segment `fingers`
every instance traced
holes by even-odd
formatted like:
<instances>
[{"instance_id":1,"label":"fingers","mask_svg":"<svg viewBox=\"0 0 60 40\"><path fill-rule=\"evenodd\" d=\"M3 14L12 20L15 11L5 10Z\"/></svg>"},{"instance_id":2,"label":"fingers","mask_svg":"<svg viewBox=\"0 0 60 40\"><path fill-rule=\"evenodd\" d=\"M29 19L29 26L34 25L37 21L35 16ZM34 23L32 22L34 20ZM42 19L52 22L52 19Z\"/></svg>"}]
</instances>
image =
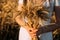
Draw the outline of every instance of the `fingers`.
<instances>
[{"instance_id":1,"label":"fingers","mask_svg":"<svg viewBox=\"0 0 60 40\"><path fill-rule=\"evenodd\" d=\"M30 33L31 37L31 38L35 38L36 36L36 34Z\"/></svg>"},{"instance_id":2,"label":"fingers","mask_svg":"<svg viewBox=\"0 0 60 40\"><path fill-rule=\"evenodd\" d=\"M29 33L32 38L36 37L36 35L37 29L30 28Z\"/></svg>"},{"instance_id":3,"label":"fingers","mask_svg":"<svg viewBox=\"0 0 60 40\"><path fill-rule=\"evenodd\" d=\"M30 33L31 31L35 32L39 30L33 28L29 28Z\"/></svg>"},{"instance_id":4,"label":"fingers","mask_svg":"<svg viewBox=\"0 0 60 40\"><path fill-rule=\"evenodd\" d=\"M30 32L30 36L33 38L34 37L36 37L36 33Z\"/></svg>"}]
</instances>

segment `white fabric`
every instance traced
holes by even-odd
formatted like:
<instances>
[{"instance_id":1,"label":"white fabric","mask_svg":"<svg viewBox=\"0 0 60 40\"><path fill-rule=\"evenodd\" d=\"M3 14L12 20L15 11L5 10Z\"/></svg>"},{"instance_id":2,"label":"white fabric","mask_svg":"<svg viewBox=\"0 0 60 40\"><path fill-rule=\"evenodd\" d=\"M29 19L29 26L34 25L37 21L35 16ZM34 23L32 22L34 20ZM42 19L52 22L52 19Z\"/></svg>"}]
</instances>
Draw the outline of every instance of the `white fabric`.
<instances>
[{"instance_id":1,"label":"white fabric","mask_svg":"<svg viewBox=\"0 0 60 40\"><path fill-rule=\"evenodd\" d=\"M21 27L19 33L19 40L31 40L31 38L29 34L25 28Z\"/></svg>"}]
</instances>

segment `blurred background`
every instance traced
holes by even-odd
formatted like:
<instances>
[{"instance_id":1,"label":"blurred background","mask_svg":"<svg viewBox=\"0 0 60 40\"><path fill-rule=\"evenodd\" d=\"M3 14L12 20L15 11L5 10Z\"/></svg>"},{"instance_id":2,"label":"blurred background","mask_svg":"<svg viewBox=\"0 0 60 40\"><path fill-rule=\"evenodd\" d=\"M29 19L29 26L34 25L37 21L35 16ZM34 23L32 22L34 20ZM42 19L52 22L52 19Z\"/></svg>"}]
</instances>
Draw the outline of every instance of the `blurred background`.
<instances>
[{"instance_id":1,"label":"blurred background","mask_svg":"<svg viewBox=\"0 0 60 40\"><path fill-rule=\"evenodd\" d=\"M16 9L18 5L18 0L0 0L0 40L18 40L19 32L20 28L19 30L19 26L15 21L13 15L16 11ZM56 29L53 33L53 36L54 40L60 40L60 29ZM55 20L55 18L54 14L56 13L54 13L52 18L53 18L52 22L56 21Z\"/></svg>"}]
</instances>

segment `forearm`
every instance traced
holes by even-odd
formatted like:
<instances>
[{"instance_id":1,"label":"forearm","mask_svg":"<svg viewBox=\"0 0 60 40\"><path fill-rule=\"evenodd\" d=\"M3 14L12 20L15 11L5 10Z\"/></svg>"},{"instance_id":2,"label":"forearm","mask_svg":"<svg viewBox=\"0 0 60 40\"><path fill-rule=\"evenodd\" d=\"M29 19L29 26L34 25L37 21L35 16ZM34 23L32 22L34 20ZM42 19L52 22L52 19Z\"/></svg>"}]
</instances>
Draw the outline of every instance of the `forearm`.
<instances>
[{"instance_id":1,"label":"forearm","mask_svg":"<svg viewBox=\"0 0 60 40\"><path fill-rule=\"evenodd\" d=\"M60 28L60 23L57 24L56 22L56 24L44 26L45 27L40 27L37 32L37 35L48 32L53 31L59 28Z\"/></svg>"},{"instance_id":2,"label":"forearm","mask_svg":"<svg viewBox=\"0 0 60 40\"><path fill-rule=\"evenodd\" d=\"M20 17L20 15L15 18L15 19L19 26L20 25L22 27L26 28L24 29L29 29L30 27L24 22L23 18Z\"/></svg>"}]
</instances>

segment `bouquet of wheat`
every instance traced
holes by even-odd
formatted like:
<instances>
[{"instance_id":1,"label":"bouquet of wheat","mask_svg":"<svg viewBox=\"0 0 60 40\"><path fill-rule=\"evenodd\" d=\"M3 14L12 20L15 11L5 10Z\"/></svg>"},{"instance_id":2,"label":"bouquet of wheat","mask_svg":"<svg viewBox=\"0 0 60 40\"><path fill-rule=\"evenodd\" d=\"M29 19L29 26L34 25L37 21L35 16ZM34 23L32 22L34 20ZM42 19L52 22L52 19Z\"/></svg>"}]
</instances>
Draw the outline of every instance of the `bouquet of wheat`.
<instances>
[{"instance_id":1,"label":"bouquet of wheat","mask_svg":"<svg viewBox=\"0 0 60 40\"><path fill-rule=\"evenodd\" d=\"M39 7L37 6L39 5L33 6L31 5L34 5L30 2L33 0L27 0L27 5L23 6L25 5L23 5L21 14L20 15L23 19L24 17L25 24L29 26L30 27L37 29L40 27L39 21L39 17L36 11L43 8L41 7L43 6ZM33 40L38 40L37 36L33 38L31 39ZM26 22L26 20L27 20L27 21Z\"/></svg>"}]
</instances>

